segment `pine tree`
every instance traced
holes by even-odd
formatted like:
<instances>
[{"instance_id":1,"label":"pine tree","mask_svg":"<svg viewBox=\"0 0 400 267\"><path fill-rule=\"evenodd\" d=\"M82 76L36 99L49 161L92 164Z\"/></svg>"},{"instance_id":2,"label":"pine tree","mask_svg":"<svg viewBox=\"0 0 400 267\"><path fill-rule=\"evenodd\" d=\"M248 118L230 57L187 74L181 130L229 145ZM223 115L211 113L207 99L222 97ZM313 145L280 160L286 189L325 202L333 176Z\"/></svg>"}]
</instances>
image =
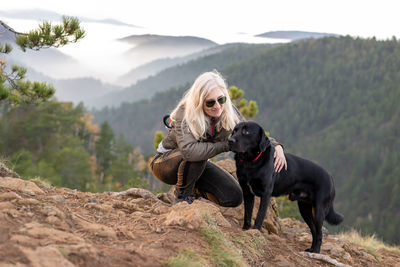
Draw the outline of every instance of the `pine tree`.
<instances>
[{"instance_id":1,"label":"pine tree","mask_svg":"<svg viewBox=\"0 0 400 267\"><path fill-rule=\"evenodd\" d=\"M235 86L231 86L230 85L229 90L230 97L233 103L239 110L246 119L252 118L256 116L259 110L256 101L253 100L249 101L241 97L245 96L244 95L244 90L240 89Z\"/></svg>"},{"instance_id":2,"label":"pine tree","mask_svg":"<svg viewBox=\"0 0 400 267\"><path fill-rule=\"evenodd\" d=\"M80 23L77 18L69 17L63 17L63 22L59 25L53 25L49 22L44 22L39 25L38 28L27 33L21 33L17 32L0 20L0 25L9 31L15 34L16 38L15 42L24 52L28 49L39 50L43 48L56 47L60 47L70 43L74 43L81 39L85 36L85 31L80 27ZM4 101L14 106L23 103L40 103L47 100L53 96L55 91L52 85L46 83L36 82L31 82L24 79L27 71L24 67L13 65L8 72L6 67L8 63L4 60L0 60L0 102ZM0 54L8 54L12 52L12 47L9 43L3 44L0 43Z\"/></svg>"},{"instance_id":3,"label":"pine tree","mask_svg":"<svg viewBox=\"0 0 400 267\"><path fill-rule=\"evenodd\" d=\"M100 182L103 182L103 179L111 164L114 159L113 151L113 147L115 142L114 138L114 134L110 126L106 121L101 125L100 136L96 143L95 148L98 168L100 177Z\"/></svg>"}]
</instances>

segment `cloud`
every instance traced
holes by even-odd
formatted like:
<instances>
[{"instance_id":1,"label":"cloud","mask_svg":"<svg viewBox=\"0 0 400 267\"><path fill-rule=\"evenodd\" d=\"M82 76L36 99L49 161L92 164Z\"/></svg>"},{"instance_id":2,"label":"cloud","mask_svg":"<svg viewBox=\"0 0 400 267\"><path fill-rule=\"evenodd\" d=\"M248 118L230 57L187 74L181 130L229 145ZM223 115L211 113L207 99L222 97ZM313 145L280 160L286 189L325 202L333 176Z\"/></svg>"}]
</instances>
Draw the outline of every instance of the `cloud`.
<instances>
[{"instance_id":1,"label":"cloud","mask_svg":"<svg viewBox=\"0 0 400 267\"><path fill-rule=\"evenodd\" d=\"M4 11L0 10L0 16L12 19L30 20L49 21L62 21L62 15L58 13L52 11L41 9L27 9L25 10L18 10ZM139 26L127 23L114 19L110 18L100 19L95 19L84 17L78 17L81 22L88 22L108 24L120 26L124 26L136 28L142 28Z\"/></svg>"}]
</instances>

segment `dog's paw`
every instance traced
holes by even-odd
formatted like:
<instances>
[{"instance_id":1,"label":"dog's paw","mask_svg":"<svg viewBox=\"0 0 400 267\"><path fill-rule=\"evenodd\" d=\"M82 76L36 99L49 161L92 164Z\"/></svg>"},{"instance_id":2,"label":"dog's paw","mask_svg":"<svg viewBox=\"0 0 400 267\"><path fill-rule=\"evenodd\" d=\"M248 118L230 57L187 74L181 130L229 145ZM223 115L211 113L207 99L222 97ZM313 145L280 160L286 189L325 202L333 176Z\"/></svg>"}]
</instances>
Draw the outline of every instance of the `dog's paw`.
<instances>
[{"instance_id":1,"label":"dog's paw","mask_svg":"<svg viewBox=\"0 0 400 267\"><path fill-rule=\"evenodd\" d=\"M262 226L261 228L261 226L254 225L253 229L255 229L261 231Z\"/></svg>"},{"instance_id":2,"label":"dog's paw","mask_svg":"<svg viewBox=\"0 0 400 267\"><path fill-rule=\"evenodd\" d=\"M246 223L246 221L243 225L242 229L245 230L247 230L251 228L251 223Z\"/></svg>"},{"instance_id":3,"label":"dog's paw","mask_svg":"<svg viewBox=\"0 0 400 267\"><path fill-rule=\"evenodd\" d=\"M305 252L314 253L318 253L316 254L320 253L320 251L316 249L310 248L309 248L305 250Z\"/></svg>"}]
</instances>

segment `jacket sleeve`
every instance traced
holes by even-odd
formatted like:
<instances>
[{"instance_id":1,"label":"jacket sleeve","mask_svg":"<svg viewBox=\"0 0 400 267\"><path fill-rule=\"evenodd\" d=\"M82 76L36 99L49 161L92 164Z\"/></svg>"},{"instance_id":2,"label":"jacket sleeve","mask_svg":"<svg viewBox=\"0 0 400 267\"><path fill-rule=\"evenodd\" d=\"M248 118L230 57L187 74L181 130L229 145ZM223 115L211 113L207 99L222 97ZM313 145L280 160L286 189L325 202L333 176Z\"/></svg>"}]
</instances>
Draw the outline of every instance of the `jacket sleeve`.
<instances>
[{"instance_id":1,"label":"jacket sleeve","mask_svg":"<svg viewBox=\"0 0 400 267\"><path fill-rule=\"evenodd\" d=\"M270 142L273 147L278 146L276 145L281 145L283 149L283 145L275 140L273 137L268 137Z\"/></svg>"},{"instance_id":2,"label":"jacket sleeve","mask_svg":"<svg viewBox=\"0 0 400 267\"><path fill-rule=\"evenodd\" d=\"M190 161L200 161L207 160L215 156L220 153L229 151L228 141L216 142L217 143L207 142L201 142L195 139L193 135L190 133L189 128L186 123L184 123L180 120L175 122L176 139L179 150L181 151L185 160Z\"/></svg>"}]
</instances>

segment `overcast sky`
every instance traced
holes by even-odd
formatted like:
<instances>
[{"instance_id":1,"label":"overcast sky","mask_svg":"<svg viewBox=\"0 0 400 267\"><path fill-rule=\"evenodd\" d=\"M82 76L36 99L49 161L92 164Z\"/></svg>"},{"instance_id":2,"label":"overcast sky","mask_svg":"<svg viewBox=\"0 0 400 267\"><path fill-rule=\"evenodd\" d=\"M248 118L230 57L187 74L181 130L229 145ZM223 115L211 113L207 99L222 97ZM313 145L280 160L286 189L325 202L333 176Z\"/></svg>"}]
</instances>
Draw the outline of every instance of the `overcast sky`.
<instances>
[{"instance_id":1,"label":"overcast sky","mask_svg":"<svg viewBox=\"0 0 400 267\"><path fill-rule=\"evenodd\" d=\"M207 35L210 31L235 33L240 32L255 34L278 30L297 30L349 34L353 36L387 38L393 36L400 37L400 1L392 0L336 0L332 1L318 0L277 0L273 1L263 0L244 0L240 1L230 0L203 0L199 1L183 0L67 0L60 1L49 0L14 0L10 1L2 1L1 10L36 8L47 9L63 14L102 19L103 18L113 18L128 23L170 34L203 33Z\"/></svg>"}]
</instances>

